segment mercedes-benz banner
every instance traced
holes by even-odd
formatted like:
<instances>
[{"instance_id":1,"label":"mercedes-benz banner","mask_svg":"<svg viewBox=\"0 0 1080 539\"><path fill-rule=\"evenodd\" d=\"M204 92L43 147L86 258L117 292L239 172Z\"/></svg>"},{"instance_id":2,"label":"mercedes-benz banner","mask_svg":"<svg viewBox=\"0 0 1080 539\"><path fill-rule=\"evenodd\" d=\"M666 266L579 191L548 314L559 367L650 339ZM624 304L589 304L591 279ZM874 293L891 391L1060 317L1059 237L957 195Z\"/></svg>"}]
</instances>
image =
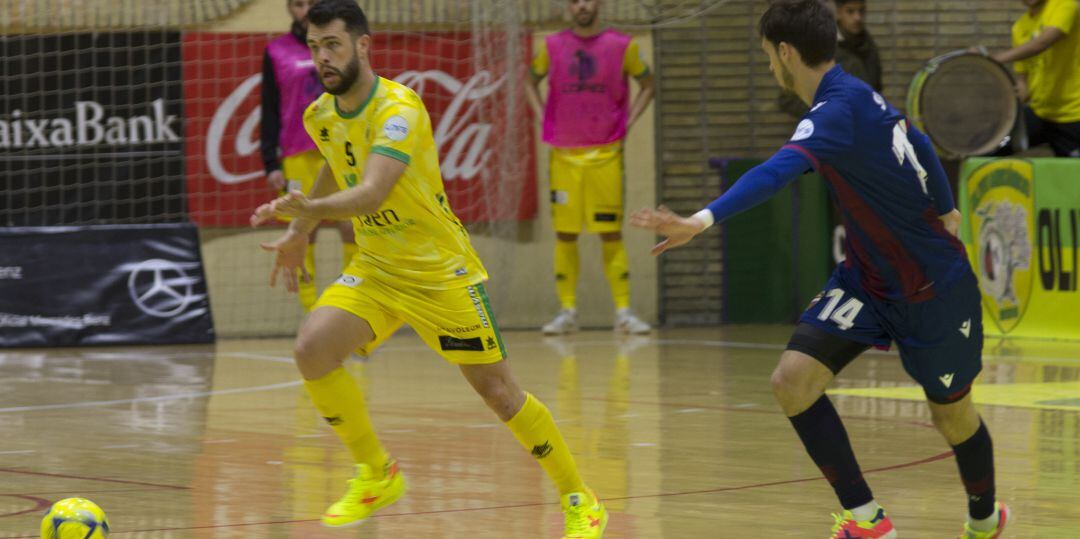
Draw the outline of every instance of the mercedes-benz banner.
<instances>
[{"instance_id":1,"label":"mercedes-benz banner","mask_svg":"<svg viewBox=\"0 0 1080 539\"><path fill-rule=\"evenodd\" d=\"M80 227L18 227L0 228L0 347L207 343L214 341L214 332L196 227L190 223L143 225L103 225Z\"/></svg>"}]
</instances>

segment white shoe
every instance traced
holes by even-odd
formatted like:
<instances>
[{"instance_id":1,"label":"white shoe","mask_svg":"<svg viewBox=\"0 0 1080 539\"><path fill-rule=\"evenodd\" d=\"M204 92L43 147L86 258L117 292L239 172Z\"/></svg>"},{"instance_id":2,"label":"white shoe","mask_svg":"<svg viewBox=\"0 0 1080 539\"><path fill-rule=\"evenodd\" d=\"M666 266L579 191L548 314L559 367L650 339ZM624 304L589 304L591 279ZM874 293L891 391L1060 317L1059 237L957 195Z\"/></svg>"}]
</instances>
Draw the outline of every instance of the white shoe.
<instances>
[{"instance_id":1,"label":"white shoe","mask_svg":"<svg viewBox=\"0 0 1080 539\"><path fill-rule=\"evenodd\" d=\"M570 309L562 309L552 321L542 327L542 332L546 335L558 335L572 333L578 331L578 325L576 317L576 310Z\"/></svg>"},{"instance_id":2,"label":"white shoe","mask_svg":"<svg viewBox=\"0 0 1080 539\"><path fill-rule=\"evenodd\" d=\"M626 334L645 334L651 331L651 326L634 315L629 308L617 310L615 320L615 330Z\"/></svg>"}]
</instances>

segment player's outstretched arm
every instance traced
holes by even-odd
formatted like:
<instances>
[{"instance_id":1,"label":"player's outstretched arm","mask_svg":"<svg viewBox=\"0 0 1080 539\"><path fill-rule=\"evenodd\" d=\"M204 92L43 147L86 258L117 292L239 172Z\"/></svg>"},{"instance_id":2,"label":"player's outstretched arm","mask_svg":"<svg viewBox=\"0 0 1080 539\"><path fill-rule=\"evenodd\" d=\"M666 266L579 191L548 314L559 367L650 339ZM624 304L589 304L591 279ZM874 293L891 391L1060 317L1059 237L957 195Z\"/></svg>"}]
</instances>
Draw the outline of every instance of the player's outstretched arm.
<instances>
[{"instance_id":1,"label":"player's outstretched arm","mask_svg":"<svg viewBox=\"0 0 1080 539\"><path fill-rule=\"evenodd\" d=\"M269 222L278 216L293 217L289 229L304 234L309 234L314 231L320 221L319 217L301 215L301 208L310 203L309 197L300 191L294 190L270 202L261 205L255 210L250 218L251 226L257 226ZM310 198L316 199L325 197L338 191L330 168L324 163L317 176L310 192Z\"/></svg>"},{"instance_id":2,"label":"player's outstretched arm","mask_svg":"<svg viewBox=\"0 0 1080 539\"><path fill-rule=\"evenodd\" d=\"M765 201L804 172L810 169L811 165L805 156L795 150L783 148L767 161L750 170L729 190L693 216L684 218L662 206L657 210L643 209L631 215L631 226L646 229L667 237L650 250L654 256L667 250L684 244L716 222L720 222Z\"/></svg>"},{"instance_id":3,"label":"player's outstretched arm","mask_svg":"<svg viewBox=\"0 0 1080 539\"><path fill-rule=\"evenodd\" d=\"M343 220L376 212L408 166L403 160L378 153L371 153L366 162L362 181L357 185L323 198L307 202L302 209L297 210L297 214L320 219Z\"/></svg>"},{"instance_id":4,"label":"player's outstretched arm","mask_svg":"<svg viewBox=\"0 0 1080 539\"><path fill-rule=\"evenodd\" d=\"M686 218L682 217L662 205L656 209L644 208L639 210L632 215L630 221L632 226L653 231L658 235L666 236L666 238L651 249L651 254L658 255L669 249L688 243L695 236L707 228L709 223L696 216Z\"/></svg>"}]
</instances>

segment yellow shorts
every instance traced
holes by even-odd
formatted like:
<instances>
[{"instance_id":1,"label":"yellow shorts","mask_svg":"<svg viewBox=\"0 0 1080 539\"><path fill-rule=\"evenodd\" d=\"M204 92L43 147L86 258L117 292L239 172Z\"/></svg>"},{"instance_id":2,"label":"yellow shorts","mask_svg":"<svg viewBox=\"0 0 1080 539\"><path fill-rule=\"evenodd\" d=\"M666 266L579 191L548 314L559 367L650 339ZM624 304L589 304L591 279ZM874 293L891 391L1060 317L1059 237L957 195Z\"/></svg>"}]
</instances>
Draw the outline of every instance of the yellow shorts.
<instances>
[{"instance_id":1,"label":"yellow shorts","mask_svg":"<svg viewBox=\"0 0 1080 539\"><path fill-rule=\"evenodd\" d=\"M602 146L585 148L551 148L550 161L550 178L553 224L556 231L576 234L581 232L584 226L585 231L593 233L617 232L622 229L623 209L623 163L621 142Z\"/></svg>"},{"instance_id":2,"label":"yellow shorts","mask_svg":"<svg viewBox=\"0 0 1080 539\"><path fill-rule=\"evenodd\" d=\"M498 362L507 356L483 283L449 290L435 290L404 286L391 287L379 281L345 272L324 291L313 308L329 306L344 310L366 320L373 330L376 338L357 351L364 355L371 353L405 323L412 327L429 347L448 361L455 364L485 364Z\"/></svg>"},{"instance_id":3,"label":"yellow shorts","mask_svg":"<svg viewBox=\"0 0 1080 539\"><path fill-rule=\"evenodd\" d=\"M281 161L283 175L287 183L281 194L283 195L293 190L299 190L308 195L313 186L316 178L324 163L324 159L318 150L310 150L304 152L285 157ZM292 218L284 217L277 218L283 221L288 221Z\"/></svg>"}]
</instances>

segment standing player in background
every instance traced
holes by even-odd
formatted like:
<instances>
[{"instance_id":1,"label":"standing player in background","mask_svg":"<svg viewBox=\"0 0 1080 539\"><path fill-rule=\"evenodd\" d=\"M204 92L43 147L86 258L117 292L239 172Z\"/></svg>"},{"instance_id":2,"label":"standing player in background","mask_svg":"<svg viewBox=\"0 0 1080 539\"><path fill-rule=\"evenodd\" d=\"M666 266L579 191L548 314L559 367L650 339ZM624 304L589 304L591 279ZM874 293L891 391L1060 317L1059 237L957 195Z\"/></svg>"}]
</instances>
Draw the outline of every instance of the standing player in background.
<instances>
[{"instance_id":1,"label":"standing player in background","mask_svg":"<svg viewBox=\"0 0 1080 539\"><path fill-rule=\"evenodd\" d=\"M267 44L263 60L260 149L269 185L280 194L296 190L308 193L324 161L314 143L304 129L302 119L304 111L322 92L317 72L306 44L307 21L306 14L316 0L287 0L287 9L293 20L288 34L280 36ZM310 312L317 298L314 245L317 233L313 229L304 259L305 272L310 278L300 280L298 296L305 312ZM345 268L357 250L350 221L345 220L336 222L342 241L342 263Z\"/></svg>"},{"instance_id":2,"label":"standing player in background","mask_svg":"<svg viewBox=\"0 0 1080 539\"><path fill-rule=\"evenodd\" d=\"M1012 49L993 54L992 58L1001 63L1013 62L1018 76L1017 90L1021 101L1027 104L1024 111L1029 146L1049 143L1057 157L1080 157L1080 12L1077 0L1021 0L1028 10L1012 27ZM1008 148L1002 154L1012 153Z\"/></svg>"},{"instance_id":3,"label":"standing player in background","mask_svg":"<svg viewBox=\"0 0 1080 539\"><path fill-rule=\"evenodd\" d=\"M568 5L573 21L573 27L547 37L534 56L531 66L533 84L527 85L530 101L538 117L543 117L543 141L552 146L550 157L550 183L553 223L557 238L554 255L556 290L562 309L543 329L544 334L566 334L577 330L576 293L579 270L578 236L583 230L601 235L605 275L612 292L615 309L615 329L637 335L650 331L651 327L631 312L628 260L621 233L623 217L623 140L628 130L644 111L654 95L654 80L632 37L601 25L599 19L600 0L569 0ZM628 107L630 92L626 75L634 76L641 88L632 105ZM550 77L547 103L542 102L537 86L545 76Z\"/></svg>"},{"instance_id":4,"label":"standing player in background","mask_svg":"<svg viewBox=\"0 0 1080 539\"><path fill-rule=\"evenodd\" d=\"M326 160L309 195L296 190L256 209L251 222L256 225L281 215L294 218L284 236L263 247L277 254L270 285L284 271L286 287L294 292L309 234L322 219L351 219L361 250L339 279L324 291L296 337L294 357L313 403L349 450L357 466L345 496L326 510L321 521L331 527L355 525L401 497L406 489L404 478L373 430L361 390L341 364L354 349L371 352L407 322L431 349L460 368L460 372L549 476L561 494L567 539L592 539L602 537L608 512L579 476L576 463L547 407L516 384L483 284L488 275L470 243L468 233L451 210L444 189L429 116L419 96L408 87L375 75L368 59L372 42L365 15L354 0L321 0L309 10L308 45L326 91L304 113L304 125Z\"/></svg>"},{"instance_id":5,"label":"standing player in background","mask_svg":"<svg viewBox=\"0 0 1080 539\"><path fill-rule=\"evenodd\" d=\"M864 81L880 94L883 90L882 70L880 55L876 44L865 24L867 0L834 0L838 30L838 44L835 60L845 72ZM807 106L796 94L782 89L778 101L779 108L795 118L801 118L808 110Z\"/></svg>"},{"instance_id":6,"label":"standing player in background","mask_svg":"<svg viewBox=\"0 0 1080 539\"><path fill-rule=\"evenodd\" d=\"M632 224L668 237L653 249L654 255L683 244L713 224L764 201L812 167L825 178L847 228L845 262L837 267L824 289L803 314L771 378L774 394L809 454L833 488L844 510L835 519L833 539L890 538L898 536L883 508L878 505L862 475L844 427L825 390L835 375L870 346L887 347L895 340L905 369L925 391L934 425L952 447L968 498L969 517L960 536L969 539L997 539L1011 516L1007 506L995 500L992 439L971 402L970 387L980 370L983 339L979 288L962 244L955 237L960 221L946 177L930 141L869 86L844 72L834 61L836 27L832 13L817 0L779 0L762 15L759 30L777 84L798 94L811 108L799 124L791 141L699 213L686 219L666 210L642 210L632 215Z\"/></svg>"}]
</instances>

